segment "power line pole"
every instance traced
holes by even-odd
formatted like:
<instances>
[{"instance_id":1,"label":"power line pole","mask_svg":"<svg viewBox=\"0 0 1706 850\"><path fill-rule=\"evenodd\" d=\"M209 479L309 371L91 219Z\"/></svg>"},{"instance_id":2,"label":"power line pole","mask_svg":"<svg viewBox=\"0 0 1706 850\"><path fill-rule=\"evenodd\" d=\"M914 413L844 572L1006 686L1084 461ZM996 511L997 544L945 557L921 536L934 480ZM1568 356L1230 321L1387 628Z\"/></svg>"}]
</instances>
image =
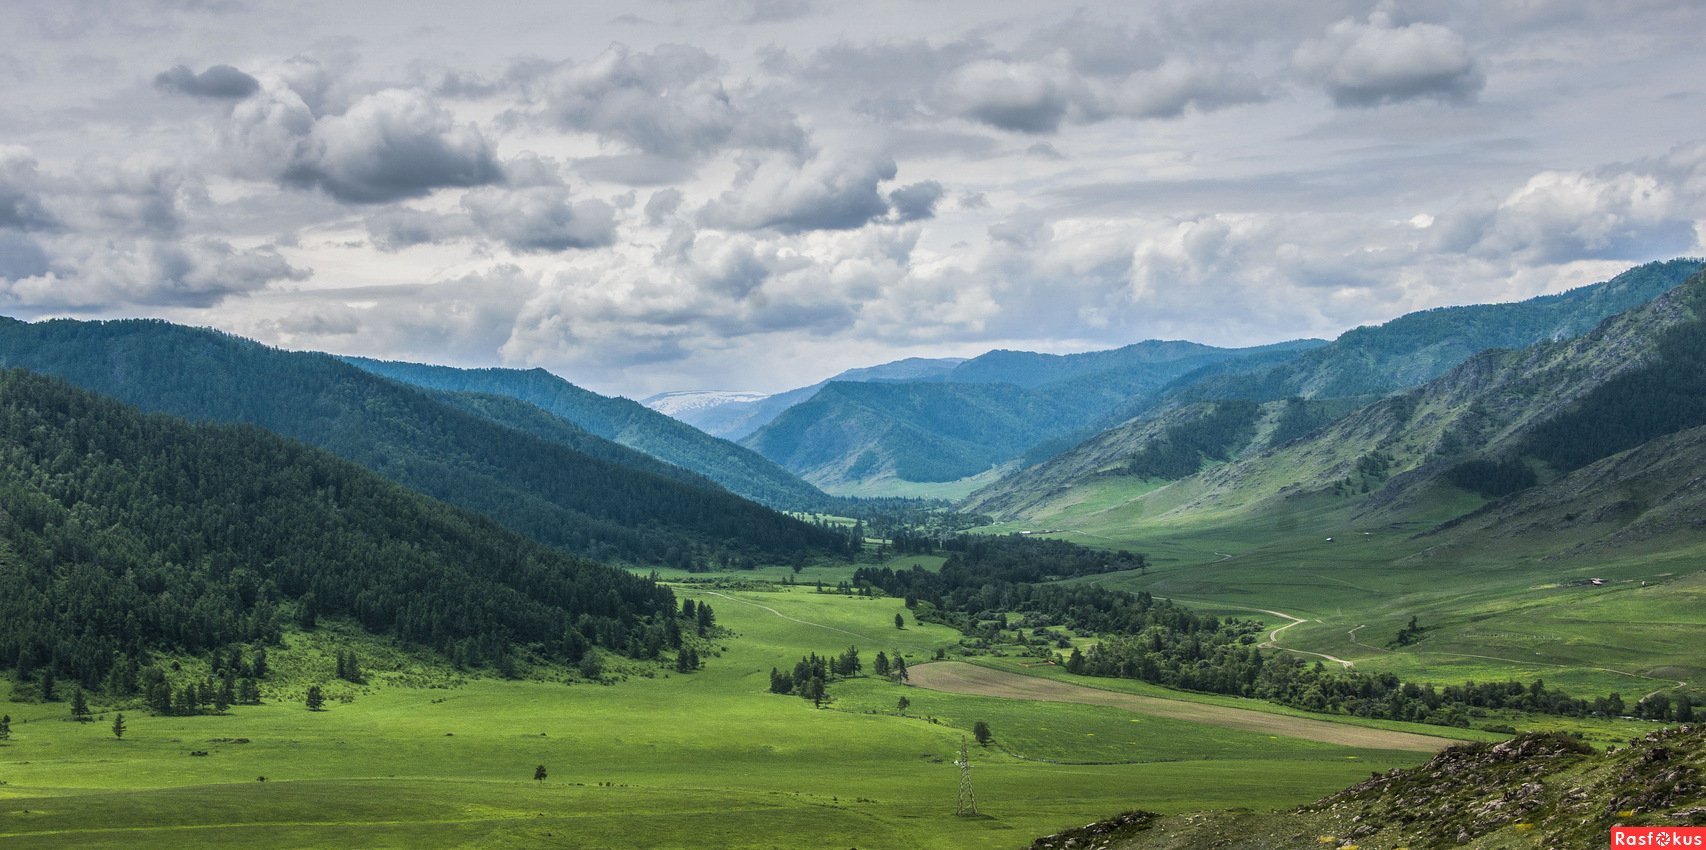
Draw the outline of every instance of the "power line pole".
<instances>
[{"instance_id":1,"label":"power line pole","mask_svg":"<svg viewBox=\"0 0 1706 850\"><path fill-rule=\"evenodd\" d=\"M970 771L971 765L968 752L966 739L962 735L962 742L959 759L955 763L960 769L960 776L958 798L956 809L956 815L964 816L977 814L976 801L971 779Z\"/></svg>"}]
</instances>

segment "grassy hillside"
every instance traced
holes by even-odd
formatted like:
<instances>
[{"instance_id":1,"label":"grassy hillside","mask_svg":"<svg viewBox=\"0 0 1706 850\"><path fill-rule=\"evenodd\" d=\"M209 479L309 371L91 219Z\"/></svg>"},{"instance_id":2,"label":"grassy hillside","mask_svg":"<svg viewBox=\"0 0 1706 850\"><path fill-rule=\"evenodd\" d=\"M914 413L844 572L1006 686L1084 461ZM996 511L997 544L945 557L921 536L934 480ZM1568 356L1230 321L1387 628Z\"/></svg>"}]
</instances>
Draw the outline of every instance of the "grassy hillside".
<instances>
[{"instance_id":1,"label":"grassy hillside","mask_svg":"<svg viewBox=\"0 0 1706 850\"><path fill-rule=\"evenodd\" d=\"M1533 848L1606 846L1612 826L1700 826L1706 787L1701 780L1706 729L1695 727L1655 731L1602 754L1565 735L1529 735L1496 745L1480 744L1453 748L1420 767L1379 774L1354 787L1291 812L1268 814L1241 812L1158 819L1143 812L1041 839L1030 846L1035 850L1093 846L1117 850L1185 850L1225 846L1224 835L1239 835L1238 846L1260 850L1311 846L1406 847Z\"/></svg>"},{"instance_id":2,"label":"grassy hillside","mask_svg":"<svg viewBox=\"0 0 1706 850\"><path fill-rule=\"evenodd\" d=\"M418 491L486 515L538 541L599 558L679 562L723 556L786 559L828 552L840 544L832 536L726 492L635 469L581 452L443 403L424 391L376 376L326 355L280 351L229 335L153 321L81 322L62 320L26 323L0 319L0 364L52 374L142 408L202 420L247 423L326 449Z\"/></svg>"},{"instance_id":3,"label":"grassy hillside","mask_svg":"<svg viewBox=\"0 0 1706 850\"><path fill-rule=\"evenodd\" d=\"M1374 403L1303 439L1163 485L1122 477L1096 479L1032 508L1019 528L1052 530L1080 543L1151 552L1150 571L1105 579L1102 583L1269 618L1281 647L1415 680L1454 681L1541 677L1576 694L1619 692L1630 698L1698 690L1706 674L1696 647L1706 638L1698 484L1706 474L1706 452L1695 405L1706 278L1698 276L1652 303L1618 316L1584 337L1481 355L1421 388ZM1412 616L1422 629L1407 644L1398 638Z\"/></svg>"},{"instance_id":4,"label":"grassy hillside","mask_svg":"<svg viewBox=\"0 0 1706 850\"><path fill-rule=\"evenodd\" d=\"M343 359L364 370L416 386L439 390L504 396L531 404L588 432L705 476L732 492L774 508L811 511L828 503L822 492L753 451L709 435L629 399L602 396L576 386L544 370L465 369L419 364L377 361L353 357Z\"/></svg>"}]
</instances>

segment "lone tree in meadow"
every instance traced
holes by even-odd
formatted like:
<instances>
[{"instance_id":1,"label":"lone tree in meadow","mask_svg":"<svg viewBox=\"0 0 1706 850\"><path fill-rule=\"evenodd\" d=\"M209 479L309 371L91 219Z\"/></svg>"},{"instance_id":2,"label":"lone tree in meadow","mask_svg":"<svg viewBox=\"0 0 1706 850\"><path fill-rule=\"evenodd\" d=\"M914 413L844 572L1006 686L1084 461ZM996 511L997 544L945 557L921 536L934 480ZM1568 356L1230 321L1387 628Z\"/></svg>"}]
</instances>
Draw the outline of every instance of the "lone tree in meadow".
<instances>
[{"instance_id":1,"label":"lone tree in meadow","mask_svg":"<svg viewBox=\"0 0 1706 850\"><path fill-rule=\"evenodd\" d=\"M903 614L896 612L894 619L895 628L902 630L905 628L905 622Z\"/></svg>"},{"instance_id":2,"label":"lone tree in meadow","mask_svg":"<svg viewBox=\"0 0 1706 850\"><path fill-rule=\"evenodd\" d=\"M74 690L71 711L71 716L79 722L88 722L90 718L90 709L83 688L79 687Z\"/></svg>"},{"instance_id":3,"label":"lone tree in meadow","mask_svg":"<svg viewBox=\"0 0 1706 850\"><path fill-rule=\"evenodd\" d=\"M122 740L127 728L123 714L121 712L115 716L111 729L116 739Z\"/></svg>"},{"instance_id":4,"label":"lone tree in meadow","mask_svg":"<svg viewBox=\"0 0 1706 850\"><path fill-rule=\"evenodd\" d=\"M543 764L536 766L534 777L533 777L536 782L542 782L547 778L548 774L547 768Z\"/></svg>"},{"instance_id":5,"label":"lone tree in meadow","mask_svg":"<svg viewBox=\"0 0 1706 850\"><path fill-rule=\"evenodd\" d=\"M975 722L973 730L973 734L978 743L982 746L987 747L992 738L992 733L990 728L986 722L980 720Z\"/></svg>"},{"instance_id":6,"label":"lone tree in meadow","mask_svg":"<svg viewBox=\"0 0 1706 850\"><path fill-rule=\"evenodd\" d=\"M9 740L11 733L11 719L9 715L0 715L0 741L4 741Z\"/></svg>"},{"instance_id":7,"label":"lone tree in meadow","mask_svg":"<svg viewBox=\"0 0 1706 850\"><path fill-rule=\"evenodd\" d=\"M313 685L308 688L306 696L306 707L311 711L321 711L324 707L324 696L321 688L317 685Z\"/></svg>"},{"instance_id":8,"label":"lone tree in meadow","mask_svg":"<svg viewBox=\"0 0 1706 850\"><path fill-rule=\"evenodd\" d=\"M910 705L910 700L905 696L901 696L897 702L897 708L899 712L904 714Z\"/></svg>"}]
</instances>

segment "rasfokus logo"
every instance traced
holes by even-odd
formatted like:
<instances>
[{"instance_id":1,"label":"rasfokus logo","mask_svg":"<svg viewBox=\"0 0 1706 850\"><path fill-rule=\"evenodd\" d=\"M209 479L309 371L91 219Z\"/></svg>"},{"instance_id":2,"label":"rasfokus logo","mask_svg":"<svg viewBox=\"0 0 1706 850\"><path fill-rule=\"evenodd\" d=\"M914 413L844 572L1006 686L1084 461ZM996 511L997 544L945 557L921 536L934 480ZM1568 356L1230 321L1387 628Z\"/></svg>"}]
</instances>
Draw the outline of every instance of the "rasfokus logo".
<instances>
[{"instance_id":1,"label":"rasfokus logo","mask_svg":"<svg viewBox=\"0 0 1706 850\"><path fill-rule=\"evenodd\" d=\"M1619 826L1612 829L1610 839L1610 848L1706 848L1706 827L1631 827Z\"/></svg>"}]
</instances>

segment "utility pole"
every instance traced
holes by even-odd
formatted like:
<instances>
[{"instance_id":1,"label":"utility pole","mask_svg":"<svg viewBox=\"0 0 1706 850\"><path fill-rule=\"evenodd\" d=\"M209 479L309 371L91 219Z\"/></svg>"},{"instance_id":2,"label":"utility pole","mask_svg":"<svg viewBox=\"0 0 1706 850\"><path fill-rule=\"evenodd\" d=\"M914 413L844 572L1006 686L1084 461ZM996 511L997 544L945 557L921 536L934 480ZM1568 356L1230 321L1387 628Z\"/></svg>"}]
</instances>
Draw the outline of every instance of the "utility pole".
<instances>
[{"instance_id":1,"label":"utility pole","mask_svg":"<svg viewBox=\"0 0 1706 850\"><path fill-rule=\"evenodd\" d=\"M962 735L962 741L959 759L954 763L960 768L960 776L958 798L956 809L956 815L965 816L975 816L977 812L975 794L972 784L970 772L971 765L969 759L966 739Z\"/></svg>"}]
</instances>

